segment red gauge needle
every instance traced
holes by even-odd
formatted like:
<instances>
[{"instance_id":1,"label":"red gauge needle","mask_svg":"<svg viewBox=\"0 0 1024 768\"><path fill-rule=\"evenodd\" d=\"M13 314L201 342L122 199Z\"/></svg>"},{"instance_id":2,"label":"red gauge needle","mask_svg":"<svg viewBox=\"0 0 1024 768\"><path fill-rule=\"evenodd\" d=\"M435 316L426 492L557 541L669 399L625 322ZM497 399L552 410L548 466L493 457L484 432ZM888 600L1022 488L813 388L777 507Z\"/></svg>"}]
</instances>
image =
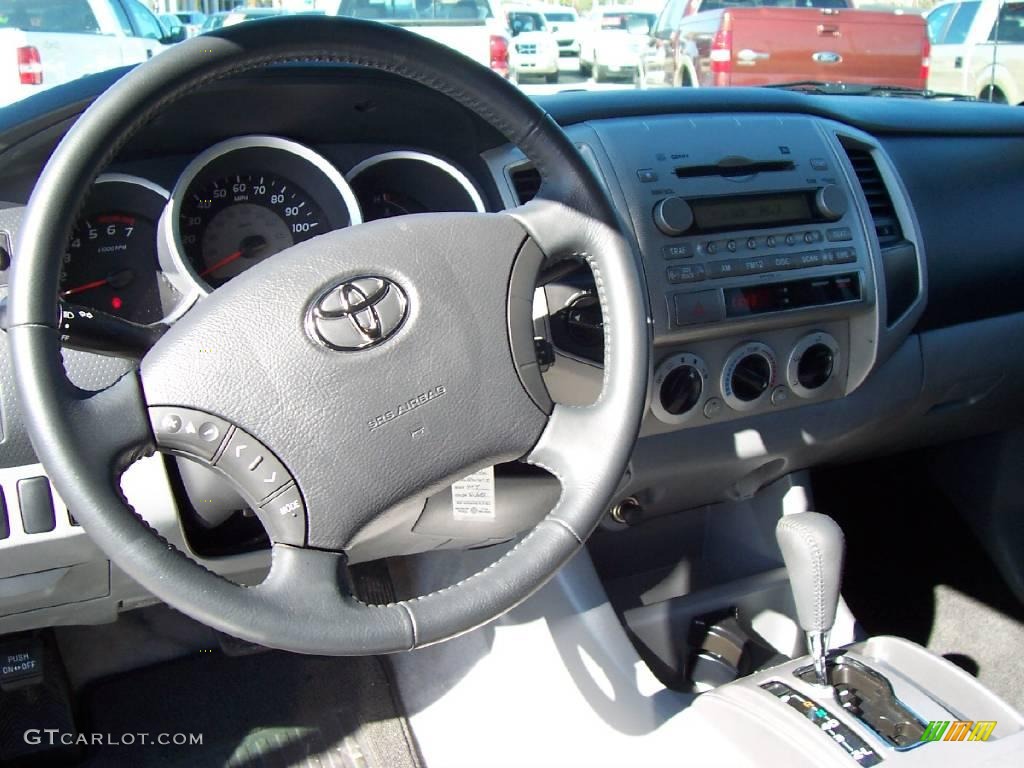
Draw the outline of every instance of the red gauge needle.
<instances>
[{"instance_id":1,"label":"red gauge needle","mask_svg":"<svg viewBox=\"0 0 1024 768\"><path fill-rule=\"evenodd\" d=\"M199 273L200 278L218 270L240 258L244 255L245 251L244 249L234 252L215 263Z\"/></svg>"},{"instance_id":2,"label":"red gauge needle","mask_svg":"<svg viewBox=\"0 0 1024 768\"><path fill-rule=\"evenodd\" d=\"M105 285L111 282L111 278L108 277L103 279L95 280L73 288L64 291L60 294L62 298L72 295L88 291Z\"/></svg>"}]
</instances>

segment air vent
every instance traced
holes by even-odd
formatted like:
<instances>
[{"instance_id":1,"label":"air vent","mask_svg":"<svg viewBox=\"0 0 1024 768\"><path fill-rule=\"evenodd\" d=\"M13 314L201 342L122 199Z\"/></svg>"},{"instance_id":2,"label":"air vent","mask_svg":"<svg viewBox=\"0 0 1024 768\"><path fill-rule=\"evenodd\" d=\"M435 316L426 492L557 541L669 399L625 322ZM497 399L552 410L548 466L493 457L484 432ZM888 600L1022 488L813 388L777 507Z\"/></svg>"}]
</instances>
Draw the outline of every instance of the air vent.
<instances>
[{"instance_id":1,"label":"air vent","mask_svg":"<svg viewBox=\"0 0 1024 768\"><path fill-rule=\"evenodd\" d=\"M843 144L847 154L859 181L868 204L880 245L884 247L900 242L903 238L901 227L893 205L891 197L872 154L868 150Z\"/></svg>"},{"instance_id":2,"label":"air vent","mask_svg":"<svg viewBox=\"0 0 1024 768\"><path fill-rule=\"evenodd\" d=\"M526 203L535 197L541 185L541 180L539 172L532 166L520 166L510 172L510 176L517 199L520 204Z\"/></svg>"}]
</instances>

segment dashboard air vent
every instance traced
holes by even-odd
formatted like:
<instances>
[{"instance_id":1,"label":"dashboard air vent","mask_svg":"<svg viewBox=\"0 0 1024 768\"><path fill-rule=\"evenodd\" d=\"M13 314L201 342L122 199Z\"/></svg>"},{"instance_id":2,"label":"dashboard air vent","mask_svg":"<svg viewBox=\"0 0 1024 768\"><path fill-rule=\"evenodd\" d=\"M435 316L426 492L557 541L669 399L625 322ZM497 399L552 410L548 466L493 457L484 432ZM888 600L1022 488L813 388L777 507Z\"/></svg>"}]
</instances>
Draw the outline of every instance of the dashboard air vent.
<instances>
[{"instance_id":1,"label":"dashboard air vent","mask_svg":"<svg viewBox=\"0 0 1024 768\"><path fill-rule=\"evenodd\" d=\"M890 195L873 156L868 150L843 144L847 154L864 193L875 227L880 246L884 247L900 242L903 238L901 227Z\"/></svg>"},{"instance_id":2,"label":"dashboard air vent","mask_svg":"<svg viewBox=\"0 0 1024 768\"><path fill-rule=\"evenodd\" d=\"M511 171L510 175L517 199L520 204L524 204L534 198L541 185L541 180L539 172L532 166L520 166Z\"/></svg>"}]
</instances>

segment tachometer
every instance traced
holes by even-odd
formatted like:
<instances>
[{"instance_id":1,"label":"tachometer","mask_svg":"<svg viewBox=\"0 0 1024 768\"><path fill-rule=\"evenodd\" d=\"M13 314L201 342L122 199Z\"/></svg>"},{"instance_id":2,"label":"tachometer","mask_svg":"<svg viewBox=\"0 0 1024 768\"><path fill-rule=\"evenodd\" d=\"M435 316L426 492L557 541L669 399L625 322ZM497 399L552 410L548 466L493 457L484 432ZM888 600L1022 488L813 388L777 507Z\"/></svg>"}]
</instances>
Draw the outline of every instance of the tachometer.
<instances>
[{"instance_id":1,"label":"tachometer","mask_svg":"<svg viewBox=\"0 0 1024 768\"><path fill-rule=\"evenodd\" d=\"M160 270L157 254L157 223L169 193L145 179L121 174L106 174L98 178L85 202L82 214L74 226L62 266L60 286L61 297L72 303L98 310L141 324L149 324L159 321L172 312L180 297Z\"/></svg>"},{"instance_id":2,"label":"tachometer","mask_svg":"<svg viewBox=\"0 0 1024 768\"><path fill-rule=\"evenodd\" d=\"M197 283L202 293L219 286L263 260L299 242L363 220L358 204L348 184L326 159L300 144L276 137L250 136L226 140L201 153L186 169L175 188L168 213L171 250L186 273Z\"/></svg>"}]
</instances>

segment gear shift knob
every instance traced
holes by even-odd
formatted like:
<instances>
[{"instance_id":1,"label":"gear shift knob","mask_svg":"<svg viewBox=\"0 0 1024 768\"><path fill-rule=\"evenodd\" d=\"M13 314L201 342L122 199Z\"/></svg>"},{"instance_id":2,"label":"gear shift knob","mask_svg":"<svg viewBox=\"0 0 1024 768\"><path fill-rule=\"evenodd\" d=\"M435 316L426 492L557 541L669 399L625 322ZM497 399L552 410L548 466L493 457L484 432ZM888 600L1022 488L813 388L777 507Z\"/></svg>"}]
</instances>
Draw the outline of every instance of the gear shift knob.
<instances>
[{"instance_id":1,"label":"gear shift knob","mask_svg":"<svg viewBox=\"0 0 1024 768\"><path fill-rule=\"evenodd\" d=\"M834 624L840 589L842 564L844 552L844 537L841 529L830 517L814 512L804 512L783 516L776 526L776 537L788 571L799 623L807 635L809 650L813 660L819 684L827 685L825 662L829 632Z\"/></svg>"}]
</instances>

